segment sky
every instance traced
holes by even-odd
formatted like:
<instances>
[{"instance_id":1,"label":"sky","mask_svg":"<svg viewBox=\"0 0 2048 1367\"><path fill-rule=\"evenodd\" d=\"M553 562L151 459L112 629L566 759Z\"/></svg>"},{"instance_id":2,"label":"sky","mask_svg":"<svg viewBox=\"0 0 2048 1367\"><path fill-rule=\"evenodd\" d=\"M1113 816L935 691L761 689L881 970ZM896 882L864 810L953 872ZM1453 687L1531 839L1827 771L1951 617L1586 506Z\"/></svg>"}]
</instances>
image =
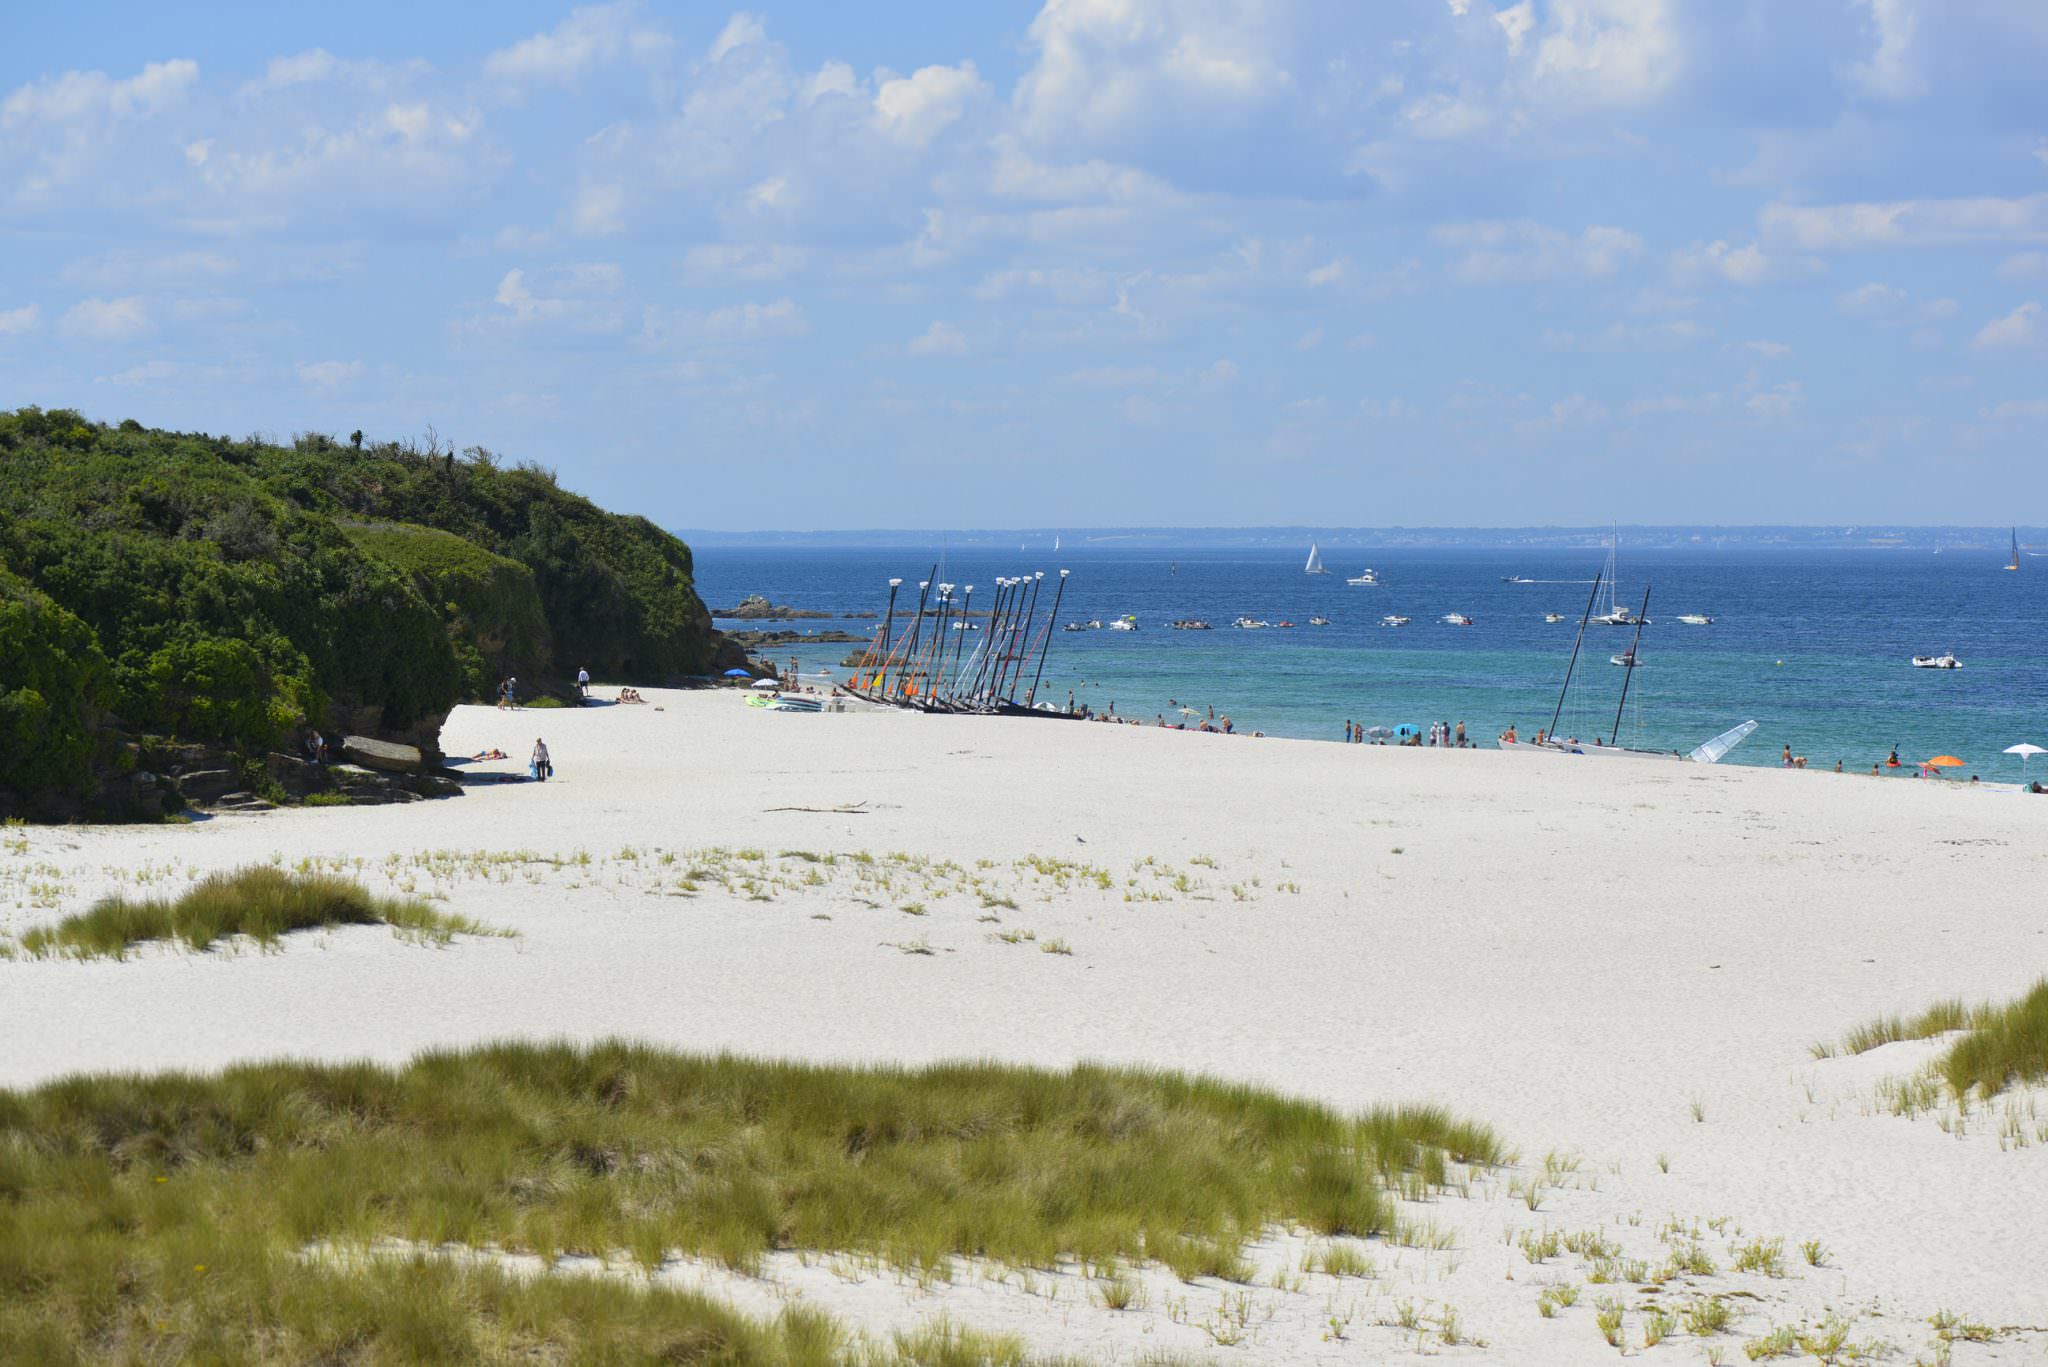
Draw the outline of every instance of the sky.
<instances>
[{"instance_id":1,"label":"sky","mask_svg":"<svg viewBox=\"0 0 2048 1367\"><path fill-rule=\"evenodd\" d=\"M436 438L554 467L565 485L668 526L719 528L1872 522L1986 524L2048 519L2048 1L2018 0L1092 0L703 3L280 6L232 0L192 7L91 3L13 7L0 22L0 409L33 404L212 433Z\"/></svg>"}]
</instances>

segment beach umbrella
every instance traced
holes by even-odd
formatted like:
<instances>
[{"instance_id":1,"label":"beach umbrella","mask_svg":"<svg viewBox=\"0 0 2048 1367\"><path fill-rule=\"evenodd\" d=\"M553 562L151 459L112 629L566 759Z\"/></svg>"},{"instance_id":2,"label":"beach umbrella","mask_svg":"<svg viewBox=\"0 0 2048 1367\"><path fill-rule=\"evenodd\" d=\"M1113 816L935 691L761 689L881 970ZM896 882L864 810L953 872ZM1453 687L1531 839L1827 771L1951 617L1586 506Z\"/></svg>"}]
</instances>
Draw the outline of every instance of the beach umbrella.
<instances>
[{"instance_id":1,"label":"beach umbrella","mask_svg":"<svg viewBox=\"0 0 2048 1367\"><path fill-rule=\"evenodd\" d=\"M1377 725L1367 728L1366 733L1368 736L1379 737L1387 737L1392 735L1393 733L1389 728Z\"/></svg>"},{"instance_id":2,"label":"beach umbrella","mask_svg":"<svg viewBox=\"0 0 2048 1367\"><path fill-rule=\"evenodd\" d=\"M774 679L762 679L754 682L751 687L757 689L773 689L779 687L779 682Z\"/></svg>"},{"instance_id":3,"label":"beach umbrella","mask_svg":"<svg viewBox=\"0 0 2048 1367\"><path fill-rule=\"evenodd\" d=\"M1924 762L1926 767L1937 768L1962 768L1966 763L1962 758L1951 755L1941 755Z\"/></svg>"},{"instance_id":4,"label":"beach umbrella","mask_svg":"<svg viewBox=\"0 0 2048 1367\"><path fill-rule=\"evenodd\" d=\"M2028 760L2034 755L2048 752L2042 747L2027 743L2021 743L2006 748L2003 753L2017 755L2022 758L2023 773Z\"/></svg>"},{"instance_id":5,"label":"beach umbrella","mask_svg":"<svg viewBox=\"0 0 2048 1367\"><path fill-rule=\"evenodd\" d=\"M750 671L744 669L734 668L724 672L724 677L731 678L746 678L751 677Z\"/></svg>"}]
</instances>

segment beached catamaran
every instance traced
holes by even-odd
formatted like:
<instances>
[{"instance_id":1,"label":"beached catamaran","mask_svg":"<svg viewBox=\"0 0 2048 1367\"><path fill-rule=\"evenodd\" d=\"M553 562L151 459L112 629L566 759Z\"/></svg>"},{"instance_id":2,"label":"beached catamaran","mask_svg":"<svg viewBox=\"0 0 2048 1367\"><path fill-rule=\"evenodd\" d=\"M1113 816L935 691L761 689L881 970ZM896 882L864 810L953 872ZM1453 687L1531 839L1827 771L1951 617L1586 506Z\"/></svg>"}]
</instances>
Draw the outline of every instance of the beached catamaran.
<instances>
[{"instance_id":1,"label":"beached catamaran","mask_svg":"<svg viewBox=\"0 0 2048 1367\"><path fill-rule=\"evenodd\" d=\"M919 582L917 608L901 631L897 628L896 603L903 581L891 578L888 608L874 638L841 687L844 692L870 702L922 712L1066 717L1068 712L1034 704L1068 572L1059 570L1049 611L1041 622L1037 612L1045 572L997 578L994 602L972 651L966 650L967 631L958 629L968 622L974 588L939 581L936 564L927 579Z\"/></svg>"},{"instance_id":2,"label":"beached catamaran","mask_svg":"<svg viewBox=\"0 0 2048 1367\"><path fill-rule=\"evenodd\" d=\"M1635 629L1634 640L1625 655L1613 657L1616 663L1624 663L1623 682L1609 738L1581 741L1577 736L1563 737L1556 735L1589 623L1596 621L1592 611L1607 573L1605 569L1593 582L1550 726L1537 734L1541 739L1500 738L1498 747L1507 751L1617 757L1716 763L1757 728L1758 723L1750 719L1688 751L1643 749L1618 745L1619 732L1633 677L1641 659L1638 650L1646 619L1649 589L1645 588L1641 607L1630 617Z\"/></svg>"}]
</instances>

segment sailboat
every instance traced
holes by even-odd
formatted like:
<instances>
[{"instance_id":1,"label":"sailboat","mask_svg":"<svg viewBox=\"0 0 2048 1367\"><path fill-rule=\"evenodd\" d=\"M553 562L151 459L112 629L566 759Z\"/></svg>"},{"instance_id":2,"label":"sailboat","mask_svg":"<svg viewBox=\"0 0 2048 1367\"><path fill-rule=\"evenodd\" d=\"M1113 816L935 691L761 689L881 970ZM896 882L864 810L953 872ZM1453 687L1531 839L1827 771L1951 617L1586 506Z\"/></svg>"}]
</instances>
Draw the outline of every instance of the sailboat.
<instances>
[{"instance_id":1,"label":"sailboat","mask_svg":"<svg viewBox=\"0 0 2048 1367\"><path fill-rule=\"evenodd\" d=\"M1550 727L1538 733L1542 740L1500 738L1497 746L1505 751L1673 760L1715 764L1758 727L1755 720L1747 720L1688 751L1662 751L1619 746L1619 729L1639 657L1637 653L1646 616L1649 590L1645 590L1641 608L1632 618L1637 633L1627 654L1611 657L1611 662L1624 667L1623 683L1610 736L1604 743L1598 738L1582 744L1577 737L1561 738L1555 734L1589 624L1598 620L1592 612L1604 574L1594 580Z\"/></svg>"},{"instance_id":2,"label":"sailboat","mask_svg":"<svg viewBox=\"0 0 2048 1367\"><path fill-rule=\"evenodd\" d=\"M2010 572L2017 572L2020 568L2020 552L2017 544L2016 527L2011 531L2011 544L2009 561L2003 568Z\"/></svg>"},{"instance_id":3,"label":"sailboat","mask_svg":"<svg viewBox=\"0 0 2048 1367\"><path fill-rule=\"evenodd\" d=\"M1054 549L1057 553L1061 548L1061 540L1059 534L1056 534L1055 541Z\"/></svg>"},{"instance_id":4,"label":"sailboat","mask_svg":"<svg viewBox=\"0 0 2048 1367\"><path fill-rule=\"evenodd\" d=\"M1591 618L1594 623L1613 626L1637 626L1643 621L1632 613L1619 601L1616 568L1616 558L1618 547L1618 526L1611 541L1606 565L1602 573L1608 582L1610 590L1610 606L1608 612Z\"/></svg>"},{"instance_id":5,"label":"sailboat","mask_svg":"<svg viewBox=\"0 0 2048 1367\"><path fill-rule=\"evenodd\" d=\"M1332 573L1323 564L1317 545L1312 541L1311 547L1305 568L1304 573L1310 575L1324 575Z\"/></svg>"}]
</instances>

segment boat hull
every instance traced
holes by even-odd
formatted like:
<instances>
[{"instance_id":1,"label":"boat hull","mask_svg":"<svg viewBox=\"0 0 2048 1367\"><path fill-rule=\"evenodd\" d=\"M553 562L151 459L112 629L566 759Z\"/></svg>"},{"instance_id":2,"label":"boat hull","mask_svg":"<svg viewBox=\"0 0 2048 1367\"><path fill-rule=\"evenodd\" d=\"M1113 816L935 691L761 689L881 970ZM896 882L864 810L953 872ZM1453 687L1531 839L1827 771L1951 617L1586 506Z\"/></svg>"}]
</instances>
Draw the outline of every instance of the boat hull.
<instances>
[{"instance_id":1,"label":"boat hull","mask_svg":"<svg viewBox=\"0 0 2048 1367\"><path fill-rule=\"evenodd\" d=\"M1527 740L1508 741L1497 741L1498 748L1509 752L1651 760L1656 761L1687 762L1687 756L1675 751L1654 751L1615 746L1596 746L1591 744L1547 740L1541 744Z\"/></svg>"}]
</instances>

